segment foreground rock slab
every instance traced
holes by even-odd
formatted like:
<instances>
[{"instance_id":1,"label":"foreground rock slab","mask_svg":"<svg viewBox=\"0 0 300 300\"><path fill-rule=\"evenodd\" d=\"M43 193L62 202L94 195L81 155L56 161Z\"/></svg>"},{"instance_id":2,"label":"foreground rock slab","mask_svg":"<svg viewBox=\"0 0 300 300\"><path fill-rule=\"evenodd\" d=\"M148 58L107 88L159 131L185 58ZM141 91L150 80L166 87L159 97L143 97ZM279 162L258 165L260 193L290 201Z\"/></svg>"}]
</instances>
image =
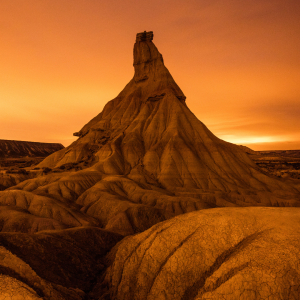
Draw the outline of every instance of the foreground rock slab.
<instances>
[{"instance_id":1,"label":"foreground rock slab","mask_svg":"<svg viewBox=\"0 0 300 300\"><path fill-rule=\"evenodd\" d=\"M91 288L97 276L101 274L104 270L102 259L109 249L124 237L123 236L94 227L80 227L72 229L45 231L33 234L23 233L0 233L0 299L51 299L55 300L59 299L63 300L70 299L84 299L85 295Z\"/></svg>"},{"instance_id":2,"label":"foreground rock slab","mask_svg":"<svg viewBox=\"0 0 300 300\"><path fill-rule=\"evenodd\" d=\"M111 299L125 300L184 299L287 299L300 299L300 208L258 208L250 207L248 208L216 208L189 213L158 224L140 234L125 238L113 249L108 257L113 262L106 272L105 284L109 286Z\"/></svg>"}]
</instances>

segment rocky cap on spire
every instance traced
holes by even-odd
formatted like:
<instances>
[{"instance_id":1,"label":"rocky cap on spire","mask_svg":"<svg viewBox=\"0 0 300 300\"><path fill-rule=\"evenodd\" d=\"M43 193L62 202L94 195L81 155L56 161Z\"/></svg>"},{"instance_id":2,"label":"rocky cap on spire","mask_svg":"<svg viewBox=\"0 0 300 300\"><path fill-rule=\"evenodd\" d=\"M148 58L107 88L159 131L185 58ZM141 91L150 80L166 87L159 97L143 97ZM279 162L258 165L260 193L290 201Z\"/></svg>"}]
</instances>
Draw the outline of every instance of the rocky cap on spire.
<instances>
[{"instance_id":1,"label":"rocky cap on spire","mask_svg":"<svg viewBox=\"0 0 300 300\"><path fill-rule=\"evenodd\" d=\"M165 67L162 55L152 41L153 37L153 31L148 32L144 31L136 34L136 42L134 45L133 58L134 56L134 66L135 72L132 84L129 90L129 86L122 92L124 95L125 91L128 95L139 88L141 83L143 83L143 89L141 90L143 101L154 99L158 100L158 95L164 94L166 89L170 90L183 104L186 97L185 97L183 93L174 80L166 67Z\"/></svg>"},{"instance_id":2,"label":"rocky cap on spire","mask_svg":"<svg viewBox=\"0 0 300 300\"><path fill-rule=\"evenodd\" d=\"M145 32L137 33L136 38L136 42L147 41L152 41L153 39L153 31L148 31L150 32L143 31Z\"/></svg>"}]
</instances>

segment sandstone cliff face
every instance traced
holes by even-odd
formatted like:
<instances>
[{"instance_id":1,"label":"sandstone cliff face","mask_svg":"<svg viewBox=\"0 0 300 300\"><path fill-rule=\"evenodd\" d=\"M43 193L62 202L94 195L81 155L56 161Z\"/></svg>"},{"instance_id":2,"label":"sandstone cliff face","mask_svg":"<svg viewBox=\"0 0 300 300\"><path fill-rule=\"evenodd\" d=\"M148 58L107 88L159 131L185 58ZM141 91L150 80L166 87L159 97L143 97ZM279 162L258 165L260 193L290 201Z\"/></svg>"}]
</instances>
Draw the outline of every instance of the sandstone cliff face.
<instances>
[{"instance_id":1,"label":"sandstone cliff face","mask_svg":"<svg viewBox=\"0 0 300 300\"><path fill-rule=\"evenodd\" d=\"M299 272L300 248L299 242L300 184L298 180L280 179L263 173L241 147L218 139L187 107L184 95L165 66L161 55L152 41L153 32L139 33L134 48L134 76L117 97L107 103L102 112L75 134L80 138L71 145L48 156L39 164L38 168L48 168L48 172L21 182L0 193L0 272L0 294L31 299L150 299L288 299L295 299L300 288Z\"/></svg>"},{"instance_id":2,"label":"sandstone cliff face","mask_svg":"<svg viewBox=\"0 0 300 300\"><path fill-rule=\"evenodd\" d=\"M45 157L55 152L64 148L63 145L56 143L46 143L30 142L24 141L4 140L0 140L0 158L17 157L33 156L34 157Z\"/></svg>"}]
</instances>

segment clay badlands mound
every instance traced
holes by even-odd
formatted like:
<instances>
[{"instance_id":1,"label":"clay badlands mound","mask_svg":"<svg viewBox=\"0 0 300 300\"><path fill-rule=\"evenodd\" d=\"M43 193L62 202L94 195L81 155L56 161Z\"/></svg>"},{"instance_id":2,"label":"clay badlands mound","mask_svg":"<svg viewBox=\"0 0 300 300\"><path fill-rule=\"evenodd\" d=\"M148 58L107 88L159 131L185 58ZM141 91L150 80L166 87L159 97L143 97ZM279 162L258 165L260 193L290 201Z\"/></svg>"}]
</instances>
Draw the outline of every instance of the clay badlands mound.
<instances>
[{"instance_id":1,"label":"clay badlands mound","mask_svg":"<svg viewBox=\"0 0 300 300\"><path fill-rule=\"evenodd\" d=\"M0 192L0 244L0 299L140 299L300 299L300 180L272 177L260 169L239 146L220 140L188 109L184 95L165 66L162 56L152 42L153 32L138 33L134 47L134 76L117 97L107 103L102 112L74 134L79 138L69 146L48 156L38 166L49 171Z\"/></svg>"}]
</instances>

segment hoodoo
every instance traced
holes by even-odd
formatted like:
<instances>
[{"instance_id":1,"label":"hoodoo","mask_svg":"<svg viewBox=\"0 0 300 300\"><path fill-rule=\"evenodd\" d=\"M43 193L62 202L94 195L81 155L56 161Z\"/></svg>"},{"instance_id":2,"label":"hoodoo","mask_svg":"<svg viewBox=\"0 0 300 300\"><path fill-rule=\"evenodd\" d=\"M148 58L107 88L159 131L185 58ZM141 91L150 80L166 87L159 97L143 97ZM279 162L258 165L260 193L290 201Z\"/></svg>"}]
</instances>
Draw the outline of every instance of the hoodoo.
<instances>
[{"instance_id":1,"label":"hoodoo","mask_svg":"<svg viewBox=\"0 0 300 300\"><path fill-rule=\"evenodd\" d=\"M241 147L218 139L188 108L188 101L164 64L163 58L153 42L153 31L137 33L133 54L134 76L117 97L107 103L101 112L74 134L78 139L69 146L50 155L37 166L41 169L47 168L47 172L0 192L0 272L0 294L10 299L16 295L29 299L129 299L298 299L300 286L299 208L300 204L300 184L298 180L274 178L257 167Z\"/></svg>"},{"instance_id":2,"label":"hoodoo","mask_svg":"<svg viewBox=\"0 0 300 300\"><path fill-rule=\"evenodd\" d=\"M137 33L134 49L134 76L116 98L108 102L101 113L94 118L75 134L80 138L68 147L46 158L39 166L44 167L59 167L68 163L77 164L84 161L89 170L96 172L106 181L110 175L109 186L121 181L131 185L136 185L148 195L150 190L156 207L162 208L173 204L167 210L176 214L208 207L261 205L274 206L299 205L299 185L286 181L284 182L264 174L248 157L240 147L221 140L212 134L203 123L198 120L185 103L186 98L164 64L163 58L153 42L153 31ZM85 199L89 197L88 191L84 195ZM148 205L145 200L139 199L142 203Z\"/></svg>"}]
</instances>

